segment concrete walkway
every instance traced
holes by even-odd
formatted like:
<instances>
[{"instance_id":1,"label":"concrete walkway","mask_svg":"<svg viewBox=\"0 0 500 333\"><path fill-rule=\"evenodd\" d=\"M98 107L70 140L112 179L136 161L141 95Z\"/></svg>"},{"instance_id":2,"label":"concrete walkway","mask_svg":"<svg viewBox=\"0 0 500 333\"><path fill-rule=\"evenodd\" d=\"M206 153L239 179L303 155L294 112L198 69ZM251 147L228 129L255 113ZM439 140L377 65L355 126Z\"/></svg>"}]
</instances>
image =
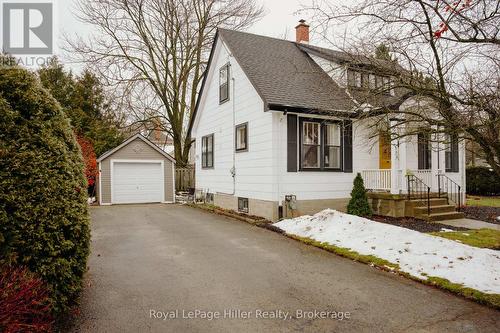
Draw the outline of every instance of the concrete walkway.
<instances>
[{"instance_id":1,"label":"concrete walkway","mask_svg":"<svg viewBox=\"0 0 500 333\"><path fill-rule=\"evenodd\" d=\"M498 224L489 223L472 219L464 218L460 219L442 221L439 221L439 223L457 227L462 227L472 229L485 229L483 228L498 230L500 231L500 225Z\"/></svg>"},{"instance_id":2,"label":"concrete walkway","mask_svg":"<svg viewBox=\"0 0 500 333\"><path fill-rule=\"evenodd\" d=\"M500 325L500 312L457 296L363 264L352 261L290 239L276 233L238 221L181 205L128 205L92 208L92 250L85 290L81 302L80 315L74 327L75 332L343 332L497 332ZM210 320L197 310L206 313L227 313L227 317ZM338 319L332 318L334 312Z\"/></svg>"}]
</instances>

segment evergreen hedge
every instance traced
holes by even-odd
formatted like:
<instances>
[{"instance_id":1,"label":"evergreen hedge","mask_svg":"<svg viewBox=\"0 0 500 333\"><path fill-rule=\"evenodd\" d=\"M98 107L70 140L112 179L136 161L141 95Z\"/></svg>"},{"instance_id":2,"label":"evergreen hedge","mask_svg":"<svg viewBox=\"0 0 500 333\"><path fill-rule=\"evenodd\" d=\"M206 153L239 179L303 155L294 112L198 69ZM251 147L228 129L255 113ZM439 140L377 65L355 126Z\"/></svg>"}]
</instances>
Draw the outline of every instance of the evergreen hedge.
<instances>
[{"instance_id":1,"label":"evergreen hedge","mask_svg":"<svg viewBox=\"0 0 500 333\"><path fill-rule=\"evenodd\" d=\"M43 88L33 74L22 68L1 66L0 71L0 254L0 264L11 264L25 266L42 278L49 286L53 313L59 314L69 309L76 299L82 287L82 278L86 268L86 263L89 252L89 241L90 235L86 191L87 185L81 153L69 121L54 98Z\"/></svg>"},{"instance_id":2,"label":"evergreen hedge","mask_svg":"<svg viewBox=\"0 0 500 333\"><path fill-rule=\"evenodd\" d=\"M354 180L353 185L353 189L351 193L351 198L348 204L347 213L350 214L365 217L372 217L373 213L368 201L367 194L362 177L360 173L358 173Z\"/></svg>"},{"instance_id":3,"label":"evergreen hedge","mask_svg":"<svg viewBox=\"0 0 500 333\"><path fill-rule=\"evenodd\" d=\"M489 168L485 167L470 167L466 169L466 186L468 194L481 195L500 195L500 179L494 171Z\"/></svg>"}]
</instances>

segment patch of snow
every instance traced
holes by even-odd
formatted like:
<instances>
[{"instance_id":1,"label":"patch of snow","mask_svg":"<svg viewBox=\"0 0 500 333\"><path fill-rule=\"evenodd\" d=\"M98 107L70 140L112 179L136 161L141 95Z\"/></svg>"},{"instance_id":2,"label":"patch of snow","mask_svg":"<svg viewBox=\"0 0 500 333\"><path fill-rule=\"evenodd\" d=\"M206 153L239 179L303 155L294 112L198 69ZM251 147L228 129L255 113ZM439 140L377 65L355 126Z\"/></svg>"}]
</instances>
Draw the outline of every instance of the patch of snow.
<instances>
[{"instance_id":1,"label":"patch of snow","mask_svg":"<svg viewBox=\"0 0 500 333\"><path fill-rule=\"evenodd\" d=\"M478 248L459 243L454 241L404 228L377 222L364 218L347 214L333 210L328 209L311 216L305 216L281 221L273 225L288 233L341 247L350 249L364 255L372 255L400 265L400 270L418 278L425 279L429 276L439 277L487 293L500 294L500 253L494 250ZM450 260L456 260L451 266Z\"/></svg>"},{"instance_id":2,"label":"patch of snow","mask_svg":"<svg viewBox=\"0 0 500 333\"><path fill-rule=\"evenodd\" d=\"M454 230L446 228L441 228L441 230L439 231L444 232L454 232Z\"/></svg>"}]
</instances>

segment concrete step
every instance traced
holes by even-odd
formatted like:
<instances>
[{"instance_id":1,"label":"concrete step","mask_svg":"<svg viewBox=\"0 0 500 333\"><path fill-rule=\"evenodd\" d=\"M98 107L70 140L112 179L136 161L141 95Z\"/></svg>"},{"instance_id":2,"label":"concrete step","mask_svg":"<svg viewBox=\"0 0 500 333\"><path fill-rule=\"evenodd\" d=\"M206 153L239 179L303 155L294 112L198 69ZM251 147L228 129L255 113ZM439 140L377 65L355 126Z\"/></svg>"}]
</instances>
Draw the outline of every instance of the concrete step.
<instances>
[{"instance_id":1,"label":"concrete step","mask_svg":"<svg viewBox=\"0 0 500 333\"><path fill-rule=\"evenodd\" d=\"M430 222L444 221L447 220L460 219L465 217L464 213L458 212L448 212L444 213L438 213L432 214L428 216L426 215L420 217Z\"/></svg>"},{"instance_id":2,"label":"concrete step","mask_svg":"<svg viewBox=\"0 0 500 333\"><path fill-rule=\"evenodd\" d=\"M431 207L436 206L448 205L448 202L446 198L432 198L429 200L430 202ZM426 208L427 204L427 199L421 199L423 200L417 199L419 200L415 199L416 200L411 200L409 201L412 205L415 208L425 206Z\"/></svg>"},{"instance_id":3,"label":"concrete step","mask_svg":"<svg viewBox=\"0 0 500 333\"><path fill-rule=\"evenodd\" d=\"M430 207L430 210L431 214L441 213L456 212L456 207L453 205L435 205ZM428 210L426 206L420 206L414 208L414 212L416 217L422 215L427 215Z\"/></svg>"}]
</instances>

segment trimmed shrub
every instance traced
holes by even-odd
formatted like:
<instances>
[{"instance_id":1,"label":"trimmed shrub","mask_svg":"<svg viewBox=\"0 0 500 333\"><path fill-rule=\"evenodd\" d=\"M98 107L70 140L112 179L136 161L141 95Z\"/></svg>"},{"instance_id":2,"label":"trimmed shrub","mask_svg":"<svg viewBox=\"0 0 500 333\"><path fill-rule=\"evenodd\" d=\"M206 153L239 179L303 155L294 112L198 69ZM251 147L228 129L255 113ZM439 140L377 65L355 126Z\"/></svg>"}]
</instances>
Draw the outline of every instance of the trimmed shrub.
<instances>
[{"instance_id":1,"label":"trimmed shrub","mask_svg":"<svg viewBox=\"0 0 500 333\"><path fill-rule=\"evenodd\" d=\"M50 313L51 311L48 288L45 282L38 278L26 268L6 266L0 266L0 331L5 333L24 332L52 332L53 318Z\"/></svg>"},{"instance_id":2,"label":"trimmed shrub","mask_svg":"<svg viewBox=\"0 0 500 333\"><path fill-rule=\"evenodd\" d=\"M90 234L86 193L87 189L87 182L84 176L84 166L80 150L69 122L59 105L49 93L41 87L35 76L26 70L16 66L8 67L0 67L0 189L0 254L0 264L7 262L17 265L25 266L48 284L53 312L57 314L69 309L80 292L88 255Z\"/></svg>"},{"instance_id":3,"label":"trimmed shrub","mask_svg":"<svg viewBox=\"0 0 500 333\"><path fill-rule=\"evenodd\" d=\"M500 179L495 172L486 167L470 167L466 169L466 186L468 194L481 195L500 195Z\"/></svg>"},{"instance_id":4,"label":"trimmed shrub","mask_svg":"<svg viewBox=\"0 0 500 333\"><path fill-rule=\"evenodd\" d=\"M367 194L362 177L360 173L358 173L354 180L353 185L353 189L351 193L351 198L348 205L347 209L347 213L350 214L365 217L372 217L373 213L368 201Z\"/></svg>"}]
</instances>

